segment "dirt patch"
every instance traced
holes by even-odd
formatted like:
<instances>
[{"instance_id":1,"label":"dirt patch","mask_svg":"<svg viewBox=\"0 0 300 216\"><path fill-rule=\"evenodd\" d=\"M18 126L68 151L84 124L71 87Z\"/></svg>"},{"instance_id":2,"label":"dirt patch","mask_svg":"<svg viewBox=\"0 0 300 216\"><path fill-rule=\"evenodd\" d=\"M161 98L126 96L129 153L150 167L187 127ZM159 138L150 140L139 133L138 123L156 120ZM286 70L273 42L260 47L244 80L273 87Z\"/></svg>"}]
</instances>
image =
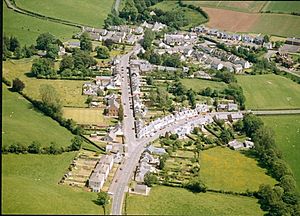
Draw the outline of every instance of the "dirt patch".
<instances>
[{"instance_id":1,"label":"dirt patch","mask_svg":"<svg viewBox=\"0 0 300 216\"><path fill-rule=\"evenodd\" d=\"M234 32L250 32L253 27L257 22L260 18L260 14L249 13L239 12L221 9L217 9L204 7L202 8L207 12L209 17L209 21L207 25L212 28L217 28L223 30Z\"/></svg>"}]
</instances>

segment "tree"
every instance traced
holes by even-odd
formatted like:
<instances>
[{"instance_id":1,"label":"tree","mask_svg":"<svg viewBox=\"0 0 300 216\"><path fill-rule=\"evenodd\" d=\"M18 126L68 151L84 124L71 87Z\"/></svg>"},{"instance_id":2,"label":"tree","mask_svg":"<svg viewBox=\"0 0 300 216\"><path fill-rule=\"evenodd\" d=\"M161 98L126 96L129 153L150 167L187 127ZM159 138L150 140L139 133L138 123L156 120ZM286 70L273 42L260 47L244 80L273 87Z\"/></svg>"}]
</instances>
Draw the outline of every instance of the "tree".
<instances>
[{"instance_id":1,"label":"tree","mask_svg":"<svg viewBox=\"0 0 300 216\"><path fill-rule=\"evenodd\" d=\"M109 49L107 47L103 46L99 47L100 46L96 47L97 56L95 57L102 59L106 59L110 57Z\"/></svg>"},{"instance_id":2,"label":"tree","mask_svg":"<svg viewBox=\"0 0 300 216\"><path fill-rule=\"evenodd\" d=\"M246 114L243 119L244 125L244 129L243 129L247 136L252 137L256 131L257 130L263 125L263 123L261 119L256 116L255 116L252 114Z\"/></svg>"},{"instance_id":3,"label":"tree","mask_svg":"<svg viewBox=\"0 0 300 216\"><path fill-rule=\"evenodd\" d=\"M21 46L20 43L16 37L11 36L10 39L10 43L9 50L13 52L18 48L22 47Z\"/></svg>"},{"instance_id":4,"label":"tree","mask_svg":"<svg viewBox=\"0 0 300 216\"><path fill-rule=\"evenodd\" d=\"M105 46L110 50L111 50L114 43L112 39L107 39L103 41L103 45Z\"/></svg>"},{"instance_id":5,"label":"tree","mask_svg":"<svg viewBox=\"0 0 300 216\"><path fill-rule=\"evenodd\" d=\"M84 32L80 37L80 49L86 51L91 52L92 50L92 42L90 36L87 32Z\"/></svg>"},{"instance_id":6,"label":"tree","mask_svg":"<svg viewBox=\"0 0 300 216\"><path fill-rule=\"evenodd\" d=\"M60 61L60 65L59 69L61 72L65 70L66 69L72 69L70 70L74 69L74 60L72 56L66 56L68 55L64 56L63 57L61 63Z\"/></svg>"},{"instance_id":7,"label":"tree","mask_svg":"<svg viewBox=\"0 0 300 216\"><path fill-rule=\"evenodd\" d=\"M52 34L48 33L43 33L39 35L36 41L36 48L40 50L47 50L47 48L48 48L50 44L52 44L56 42L56 39Z\"/></svg>"},{"instance_id":8,"label":"tree","mask_svg":"<svg viewBox=\"0 0 300 216\"><path fill-rule=\"evenodd\" d=\"M144 177L144 183L149 187L151 187L158 182L158 179L156 175L150 172L147 172Z\"/></svg>"},{"instance_id":9,"label":"tree","mask_svg":"<svg viewBox=\"0 0 300 216\"><path fill-rule=\"evenodd\" d=\"M37 141L33 141L28 147L28 152L31 153L35 154L39 154L41 150L41 144Z\"/></svg>"},{"instance_id":10,"label":"tree","mask_svg":"<svg viewBox=\"0 0 300 216\"><path fill-rule=\"evenodd\" d=\"M123 106L124 105L120 104L118 112L118 118L120 122L122 122L124 118L124 111Z\"/></svg>"},{"instance_id":11,"label":"tree","mask_svg":"<svg viewBox=\"0 0 300 216\"><path fill-rule=\"evenodd\" d=\"M153 78L151 76L147 76L149 77L146 77L146 81L147 85L153 85Z\"/></svg>"},{"instance_id":12,"label":"tree","mask_svg":"<svg viewBox=\"0 0 300 216\"><path fill-rule=\"evenodd\" d=\"M14 55L16 59L21 59L23 57L23 53L21 48L19 47L17 47L14 52Z\"/></svg>"},{"instance_id":13,"label":"tree","mask_svg":"<svg viewBox=\"0 0 300 216\"><path fill-rule=\"evenodd\" d=\"M82 138L81 137L77 135L77 136L74 137L71 141L71 145L70 147L71 151L78 151L80 149L83 142Z\"/></svg>"},{"instance_id":14,"label":"tree","mask_svg":"<svg viewBox=\"0 0 300 216\"><path fill-rule=\"evenodd\" d=\"M223 142L227 144L231 139L231 135L229 131L226 129L222 130L222 131L220 135L220 138Z\"/></svg>"},{"instance_id":15,"label":"tree","mask_svg":"<svg viewBox=\"0 0 300 216\"><path fill-rule=\"evenodd\" d=\"M56 59L58 56L59 48L57 44L49 44L47 48L46 47L47 54L46 52L46 57L53 59Z\"/></svg>"},{"instance_id":16,"label":"tree","mask_svg":"<svg viewBox=\"0 0 300 216\"><path fill-rule=\"evenodd\" d=\"M133 0L127 0L125 5L123 9L122 10L121 12L120 10L120 15L119 15L120 17L125 19L129 21L129 22L131 21L135 21L137 18L138 12L137 8L136 8L134 3Z\"/></svg>"},{"instance_id":17,"label":"tree","mask_svg":"<svg viewBox=\"0 0 300 216\"><path fill-rule=\"evenodd\" d=\"M292 192L296 190L296 182L294 178L292 177L294 176L289 175L285 175L280 178L280 182L279 185L283 188L285 192Z\"/></svg>"},{"instance_id":18,"label":"tree","mask_svg":"<svg viewBox=\"0 0 300 216\"><path fill-rule=\"evenodd\" d=\"M270 42L269 36L267 35L266 34L263 38L264 42L266 43Z\"/></svg>"},{"instance_id":19,"label":"tree","mask_svg":"<svg viewBox=\"0 0 300 216\"><path fill-rule=\"evenodd\" d=\"M96 204L97 204L103 207L104 213L105 216L106 212L106 206L109 202L109 197L107 193L102 191L98 193L97 196Z\"/></svg>"},{"instance_id":20,"label":"tree","mask_svg":"<svg viewBox=\"0 0 300 216\"><path fill-rule=\"evenodd\" d=\"M207 189L207 188L203 182L202 182L198 176L196 177L195 177L189 180L189 181L185 186L185 187L193 192L200 193L198 192L203 192L205 193Z\"/></svg>"},{"instance_id":21,"label":"tree","mask_svg":"<svg viewBox=\"0 0 300 216\"><path fill-rule=\"evenodd\" d=\"M146 50L150 49L150 48L152 44L152 42L155 38L155 33L152 31L148 29L145 30L145 31L143 40L141 46L142 44L142 47Z\"/></svg>"},{"instance_id":22,"label":"tree","mask_svg":"<svg viewBox=\"0 0 300 216\"><path fill-rule=\"evenodd\" d=\"M19 78L17 78L13 80L12 90L16 92L22 92L22 91L25 87L24 81L23 83Z\"/></svg>"},{"instance_id":23,"label":"tree","mask_svg":"<svg viewBox=\"0 0 300 216\"><path fill-rule=\"evenodd\" d=\"M62 103L59 95L55 88L52 85L48 84L44 84L40 86L40 94L42 102L49 110L58 115L61 115L62 111Z\"/></svg>"},{"instance_id":24,"label":"tree","mask_svg":"<svg viewBox=\"0 0 300 216\"><path fill-rule=\"evenodd\" d=\"M33 56L34 52L34 49L33 51L32 46L30 47L28 47L25 45L22 50L24 57L29 58L32 56Z\"/></svg>"},{"instance_id":25,"label":"tree","mask_svg":"<svg viewBox=\"0 0 300 216\"><path fill-rule=\"evenodd\" d=\"M35 59L32 65L31 71L34 76L38 77L40 76L55 75L56 73L54 69L54 63L51 59L43 58L38 58L40 59Z\"/></svg>"}]
</instances>

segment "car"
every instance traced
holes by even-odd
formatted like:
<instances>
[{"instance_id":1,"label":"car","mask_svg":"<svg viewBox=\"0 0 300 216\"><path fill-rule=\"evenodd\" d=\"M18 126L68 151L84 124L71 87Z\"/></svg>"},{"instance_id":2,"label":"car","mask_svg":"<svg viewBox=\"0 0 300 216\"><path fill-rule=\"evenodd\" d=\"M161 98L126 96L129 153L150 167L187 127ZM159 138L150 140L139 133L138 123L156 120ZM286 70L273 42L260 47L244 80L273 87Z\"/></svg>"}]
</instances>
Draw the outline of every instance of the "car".
<instances>
[{"instance_id":1,"label":"car","mask_svg":"<svg viewBox=\"0 0 300 216\"><path fill-rule=\"evenodd\" d=\"M118 179L116 179L115 182L118 182Z\"/></svg>"},{"instance_id":2,"label":"car","mask_svg":"<svg viewBox=\"0 0 300 216\"><path fill-rule=\"evenodd\" d=\"M121 166L120 169L121 170L123 170Z\"/></svg>"}]
</instances>

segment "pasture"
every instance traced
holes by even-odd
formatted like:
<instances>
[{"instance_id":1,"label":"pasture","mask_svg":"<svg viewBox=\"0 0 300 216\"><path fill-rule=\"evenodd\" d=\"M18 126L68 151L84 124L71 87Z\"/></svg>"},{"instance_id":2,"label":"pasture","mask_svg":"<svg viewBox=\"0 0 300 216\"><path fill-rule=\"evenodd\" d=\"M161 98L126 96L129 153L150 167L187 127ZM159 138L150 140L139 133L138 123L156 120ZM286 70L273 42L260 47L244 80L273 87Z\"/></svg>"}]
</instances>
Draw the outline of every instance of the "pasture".
<instances>
[{"instance_id":1,"label":"pasture","mask_svg":"<svg viewBox=\"0 0 300 216\"><path fill-rule=\"evenodd\" d=\"M182 84L188 89L192 88L193 90L198 92L199 91L203 90L208 87L213 88L211 89L224 90L227 86L227 84L223 82L219 82L207 80L199 79L181 79Z\"/></svg>"},{"instance_id":2,"label":"pasture","mask_svg":"<svg viewBox=\"0 0 300 216\"><path fill-rule=\"evenodd\" d=\"M300 136L300 115L285 115L283 116L265 116L261 117L265 124L267 126L271 128L275 131L275 138L276 144L282 152L285 160L286 160L293 171L294 175L295 175L299 191L300 187L300 169L299 165L300 161L300 142L299 144Z\"/></svg>"},{"instance_id":3,"label":"pasture","mask_svg":"<svg viewBox=\"0 0 300 216\"><path fill-rule=\"evenodd\" d=\"M245 76L237 76L238 82L243 89L246 100L246 109L279 109L300 108L300 85L287 78L281 76L270 74L265 75Z\"/></svg>"},{"instance_id":4,"label":"pasture","mask_svg":"<svg viewBox=\"0 0 300 216\"><path fill-rule=\"evenodd\" d=\"M260 208L256 198L243 197L206 192L208 193L194 193L182 188L178 188L162 186L153 186L149 196L145 196L129 194L126 202L127 210L126 214L153 215L157 214L160 215L263 215L263 212Z\"/></svg>"},{"instance_id":5,"label":"pasture","mask_svg":"<svg viewBox=\"0 0 300 216\"><path fill-rule=\"evenodd\" d=\"M298 1L268 1L265 5L262 11L270 11L276 13L288 13L295 12L300 13L300 2Z\"/></svg>"},{"instance_id":6,"label":"pasture","mask_svg":"<svg viewBox=\"0 0 300 216\"><path fill-rule=\"evenodd\" d=\"M247 157L240 152L232 150L228 148L217 147L208 150L202 151L200 155L201 166L200 173L201 179L204 181L208 188L213 189L229 191L244 192L248 189L248 190L253 191L257 191L259 187L262 183L273 185L277 182L274 179L267 175L266 174L266 170L258 166L258 163L255 159Z\"/></svg>"},{"instance_id":7,"label":"pasture","mask_svg":"<svg viewBox=\"0 0 300 216\"><path fill-rule=\"evenodd\" d=\"M27 45L35 44L38 36L43 33L48 32L54 35L61 40L64 41L72 37L72 35L80 31L80 29L73 27L40 19L18 13L17 13L12 10L8 9L5 3L3 1L3 33L8 36L16 36L19 40L22 46L26 44ZM36 5L40 5L40 4L45 1L41 1ZM23 2L29 2L28 0Z\"/></svg>"},{"instance_id":8,"label":"pasture","mask_svg":"<svg viewBox=\"0 0 300 216\"><path fill-rule=\"evenodd\" d=\"M14 154L2 155L2 214L35 214L39 215L44 214L99 214L103 214L102 207L97 205L92 201L97 198L97 194L84 191L83 189L58 184L59 181L66 172L75 155L76 154L72 152L59 155L38 155L28 154L18 155Z\"/></svg>"},{"instance_id":9,"label":"pasture","mask_svg":"<svg viewBox=\"0 0 300 216\"><path fill-rule=\"evenodd\" d=\"M62 1L58 0L45 0L41 1L37 0L15 0L16 4L21 8L37 13L51 17L57 18L61 19L84 25L101 28L103 27L104 21L109 13L111 12L112 6L114 2L113 0L91 0L87 1L75 0L66 0Z\"/></svg>"},{"instance_id":10,"label":"pasture","mask_svg":"<svg viewBox=\"0 0 300 216\"><path fill-rule=\"evenodd\" d=\"M59 93L64 106L72 106L87 107L87 104L85 104L87 97L88 96L82 95L82 86L85 81L69 80L56 80L38 79L29 76L30 72L32 63L34 56L33 58L17 60L11 60L3 62L3 69L2 73L5 78L11 81L17 77L25 83L24 93L35 99L40 99L39 89L42 84L49 84L54 86Z\"/></svg>"},{"instance_id":11,"label":"pasture","mask_svg":"<svg viewBox=\"0 0 300 216\"><path fill-rule=\"evenodd\" d=\"M3 102L2 109L2 143L8 145L12 145L15 141L21 143L25 145L30 145L34 141L39 141L42 146L49 146L50 142L54 141L57 145L65 147L71 145L71 140L74 136L66 128L62 127L56 122L49 117L40 112L35 110L30 102L17 93L10 92L3 84L2 91Z\"/></svg>"}]
</instances>

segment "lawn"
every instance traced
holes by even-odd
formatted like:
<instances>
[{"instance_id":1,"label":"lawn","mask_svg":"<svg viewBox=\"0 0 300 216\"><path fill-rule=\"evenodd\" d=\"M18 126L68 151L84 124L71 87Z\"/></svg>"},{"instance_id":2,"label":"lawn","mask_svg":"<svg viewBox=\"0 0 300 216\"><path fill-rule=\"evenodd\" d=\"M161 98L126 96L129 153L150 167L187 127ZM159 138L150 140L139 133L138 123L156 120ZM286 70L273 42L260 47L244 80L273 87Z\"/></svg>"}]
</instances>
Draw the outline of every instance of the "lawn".
<instances>
[{"instance_id":1,"label":"lawn","mask_svg":"<svg viewBox=\"0 0 300 216\"><path fill-rule=\"evenodd\" d=\"M73 27L60 24L36 18L18 13L17 13L12 10L8 9L5 3L3 1L3 33L8 36L12 35L17 37L21 43L22 46L26 44L28 45L35 44L38 36L43 33L49 32L57 37L61 40L64 41L72 37L72 35L80 31L80 29ZM45 1L39 1L39 5ZM25 2L30 2L29 0Z\"/></svg>"},{"instance_id":2,"label":"lawn","mask_svg":"<svg viewBox=\"0 0 300 216\"><path fill-rule=\"evenodd\" d=\"M66 0L62 1L58 0L45 0L41 1L37 0L15 0L16 4L21 8L41 14L52 17L58 18L64 20L71 21L75 23L96 27L100 28L102 27L107 16L111 11L114 0L91 0L87 1L75 0Z\"/></svg>"},{"instance_id":3,"label":"lawn","mask_svg":"<svg viewBox=\"0 0 300 216\"><path fill-rule=\"evenodd\" d=\"M71 145L71 140L73 136L69 131L50 118L46 116L40 112L33 109L32 104L25 99L19 94L10 92L3 84L2 93L3 100L2 109L2 140L3 144L11 145L15 142L19 142L25 145L28 145L32 143L32 141L39 141L42 146L46 146L50 145L50 142L53 141L59 146L63 146L65 147Z\"/></svg>"},{"instance_id":4,"label":"lawn","mask_svg":"<svg viewBox=\"0 0 300 216\"><path fill-rule=\"evenodd\" d=\"M32 77L28 77L26 74L30 73L33 58L28 59L16 60L11 60L3 62L3 76L10 81L17 77L23 81L25 85L24 93L35 99L40 99L39 89L42 84L49 84L54 86L59 93L61 97L64 106L72 106L87 107L87 104L85 104L87 97L88 96L82 95L82 85L87 81L65 80L57 80L37 79Z\"/></svg>"},{"instance_id":5,"label":"lawn","mask_svg":"<svg viewBox=\"0 0 300 216\"><path fill-rule=\"evenodd\" d=\"M245 192L247 189L251 191L257 191L262 183L274 185L277 182L269 176L265 174L266 170L259 167L256 160L248 157L237 151L232 150L228 148L217 147L208 150L202 151L200 155L201 164L200 175L202 180L204 181L208 188L213 189L229 191Z\"/></svg>"},{"instance_id":6,"label":"lawn","mask_svg":"<svg viewBox=\"0 0 300 216\"><path fill-rule=\"evenodd\" d=\"M291 80L284 77L271 74L266 75L244 76L237 76L238 83L242 86L246 100L246 108L251 109L281 109L296 108L300 108L300 85L296 83Z\"/></svg>"},{"instance_id":7,"label":"lawn","mask_svg":"<svg viewBox=\"0 0 300 216\"><path fill-rule=\"evenodd\" d=\"M103 114L104 109L82 108L72 108L67 107L63 108L63 114L65 118L70 118L77 122L79 124L95 124L100 125L107 126L110 124L110 120L113 118L105 117Z\"/></svg>"},{"instance_id":8,"label":"lawn","mask_svg":"<svg viewBox=\"0 0 300 216\"><path fill-rule=\"evenodd\" d=\"M2 155L2 214L60 214L58 215L67 214L103 214L103 209L92 202L97 198L96 193L87 192L81 189L63 185L58 185L58 183L61 178L66 172L75 155L75 152L58 155L31 155L33 154L20 155L10 154L6 155Z\"/></svg>"},{"instance_id":9,"label":"lawn","mask_svg":"<svg viewBox=\"0 0 300 216\"><path fill-rule=\"evenodd\" d=\"M191 88L196 91L200 91L203 90L208 87L213 88L211 89L224 90L227 86L227 84L223 82L219 82L206 80L200 79L182 79L181 81L184 86L188 89Z\"/></svg>"},{"instance_id":10,"label":"lawn","mask_svg":"<svg viewBox=\"0 0 300 216\"><path fill-rule=\"evenodd\" d=\"M293 171L297 181L298 189L300 189L300 169L299 165L300 161L300 142L299 144L300 138L300 115L287 115L283 116L266 116L262 117L262 119L266 125L270 127L275 131L275 135L276 143L279 148L282 152L286 161L287 161Z\"/></svg>"},{"instance_id":11,"label":"lawn","mask_svg":"<svg viewBox=\"0 0 300 216\"><path fill-rule=\"evenodd\" d=\"M300 2L298 1L270 1L264 6L263 11L269 11L277 13L278 12L286 13L297 12L299 13L300 11Z\"/></svg>"},{"instance_id":12,"label":"lawn","mask_svg":"<svg viewBox=\"0 0 300 216\"><path fill-rule=\"evenodd\" d=\"M154 186L151 190L149 196L145 196L129 194L127 198L127 214L152 215L228 215L263 215L256 198L243 197L213 193L200 193L198 194L190 192L186 189L162 186Z\"/></svg>"}]
</instances>

